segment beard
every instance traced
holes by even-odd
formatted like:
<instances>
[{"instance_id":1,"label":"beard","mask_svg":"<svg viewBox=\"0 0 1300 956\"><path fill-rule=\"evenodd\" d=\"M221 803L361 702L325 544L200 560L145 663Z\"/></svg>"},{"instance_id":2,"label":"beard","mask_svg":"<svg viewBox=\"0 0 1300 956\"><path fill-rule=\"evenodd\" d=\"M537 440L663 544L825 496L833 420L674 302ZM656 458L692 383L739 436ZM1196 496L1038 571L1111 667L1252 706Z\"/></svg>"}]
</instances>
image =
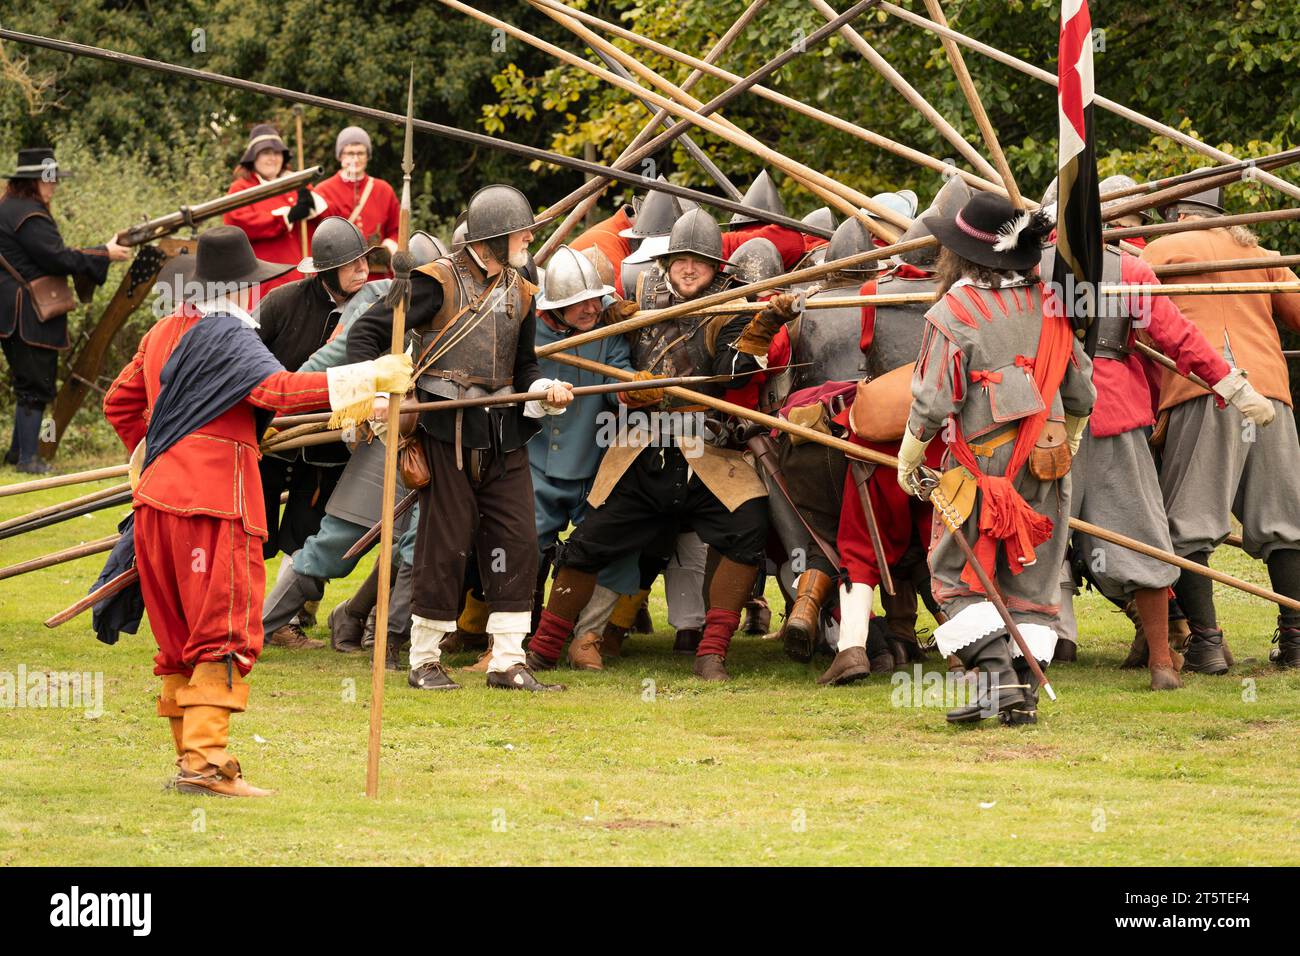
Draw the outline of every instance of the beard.
<instances>
[{"instance_id":1,"label":"beard","mask_svg":"<svg viewBox=\"0 0 1300 956\"><path fill-rule=\"evenodd\" d=\"M509 255L508 260L509 266L517 270L521 270L527 266L529 259L528 248L523 248Z\"/></svg>"}]
</instances>

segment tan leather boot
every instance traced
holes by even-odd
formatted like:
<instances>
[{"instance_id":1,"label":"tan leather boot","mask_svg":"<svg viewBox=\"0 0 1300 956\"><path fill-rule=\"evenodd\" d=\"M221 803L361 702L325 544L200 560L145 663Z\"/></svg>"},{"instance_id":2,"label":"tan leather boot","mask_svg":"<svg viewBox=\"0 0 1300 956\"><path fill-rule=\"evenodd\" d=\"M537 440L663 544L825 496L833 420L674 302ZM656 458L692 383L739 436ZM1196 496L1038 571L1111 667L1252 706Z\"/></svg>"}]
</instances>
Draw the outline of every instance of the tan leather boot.
<instances>
[{"instance_id":1,"label":"tan leather boot","mask_svg":"<svg viewBox=\"0 0 1300 956\"><path fill-rule=\"evenodd\" d=\"M237 671L228 670L225 663L203 662L196 666L188 684L176 691L176 702L183 709L180 771L174 784L179 792L234 797L264 797L273 792L255 787L244 781L239 763L228 751L230 714L246 710L249 688Z\"/></svg>"},{"instance_id":2,"label":"tan leather boot","mask_svg":"<svg viewBox=\"0 0 1300 956\"><path fill-rule=\"evenodd\" d=\"M189 678L182 674L162 675L162 689L157 701L157 712L160 717L168 717L178 759L183 754L182 741L182 729L184 710L177 704L176 695L180 688L188 686Z\"/></svg>"},{"instance_id":3,"label":"tan leather boot","mask_svg":"<svg viewBox=\"0 0 1300 956\"><path fill-rule=\"evenodd\" d=\"M610 621L605 627L601 636L600 649L602 657L611 658L621 657L622 644L628 633L628 628L617 625Z\"/></svg>"},{"instance_id":4,"label":"tan leather boot","mask_svg":"<svg viewBox=\"0 0 1300 956\"><path fill-rule=\"evenodd\" d=\"M809 568L801 574L794 604L786 621L784 629L784 646L787 654L795 660L806 662L812 659L818 630L821 610L834 585L832 578L823 572Z\"/></svg>"},{"instance_id":5,"label":"tan leather boot","mask_svg":"<svg viewBox=\"0 0 1300 956\"><path fill-rule=\"evenodd\" d=\"M492 642L489 637L487 648L473 665L469 665L460 669L467 672L474 673L486 673L492 656Z\"/></svg>"},{"instance_id":6,"label":"tan leather boot","mask_svg":"<svg viewBox=\"0 0 1300 956\"><path fill-rule=\"evenodd\" d=\"M567 654L570 666L576 669L594 671L603 671L603 663L601 651L601 636L593 632L588 632L570 641Z\"/></svg>"}]
</instances>

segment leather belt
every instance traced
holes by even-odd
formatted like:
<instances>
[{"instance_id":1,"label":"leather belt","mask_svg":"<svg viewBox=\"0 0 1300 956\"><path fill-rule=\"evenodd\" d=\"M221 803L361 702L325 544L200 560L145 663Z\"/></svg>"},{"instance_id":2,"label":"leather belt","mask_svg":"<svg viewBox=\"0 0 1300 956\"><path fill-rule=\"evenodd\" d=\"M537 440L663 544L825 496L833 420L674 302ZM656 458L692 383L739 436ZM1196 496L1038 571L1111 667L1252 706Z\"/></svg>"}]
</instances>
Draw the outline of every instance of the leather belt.
<instances>
[{"instance_id":1,"label":"leather belt","mask_svg":"<svg viewBox=\"0 0 1300 956\"><path fill-rule=\"evenodd\" d=\"M973 454L979 457L991 457L996 450L1016 438L1019 432L1019 423L1005 430L993 438L983 443L970 443L969 447Z\"/></svg>"}]
</instances>

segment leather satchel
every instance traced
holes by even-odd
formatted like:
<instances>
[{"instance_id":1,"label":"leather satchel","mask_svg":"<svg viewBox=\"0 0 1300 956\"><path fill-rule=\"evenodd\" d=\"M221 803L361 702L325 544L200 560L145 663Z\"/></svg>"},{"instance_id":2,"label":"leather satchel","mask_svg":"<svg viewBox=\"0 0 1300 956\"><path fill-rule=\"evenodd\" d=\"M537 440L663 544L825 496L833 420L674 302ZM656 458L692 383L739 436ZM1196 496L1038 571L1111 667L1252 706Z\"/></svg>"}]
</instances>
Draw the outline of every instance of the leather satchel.
<instances>
[{"instance_id":1,"label":"leather satchel","mask_svg":"<svg viewBox=\"0 0 1300 956\"><path fill-rule=\"evenodd\" d=\"M420 489L428 485L431 479L430 470L423 443L418 433L401 439L398 448L398 463L404 485L410 490Z\"/></svg>"},{"instance_id":2,"label":"leather satchel","mask_svg":"<svg viewBox=\"0 0 1300 956\"><path fill-rule=\"evenodd\" d=\"M65 315L76 307L77 300L65 276L40 276L30 282L24 279L8 262L4 257L0 255L0 264L27 293L30 298L38 320L43 323Z\"/></svg>"},{"instance_id":3,"label":"leather satchel","mask_svg":"<svg viewBox=\"0 0 1300 956\"><path fill-rule=\"evenodd\" d=\"M1072 462L1072 457L1067 440L1064 423L1049 420L1044 425L1036 443L1029 456L1028 469L1032 476L1043 482L1058 480L1069 472Z\"/></svg>"}]
</instances>

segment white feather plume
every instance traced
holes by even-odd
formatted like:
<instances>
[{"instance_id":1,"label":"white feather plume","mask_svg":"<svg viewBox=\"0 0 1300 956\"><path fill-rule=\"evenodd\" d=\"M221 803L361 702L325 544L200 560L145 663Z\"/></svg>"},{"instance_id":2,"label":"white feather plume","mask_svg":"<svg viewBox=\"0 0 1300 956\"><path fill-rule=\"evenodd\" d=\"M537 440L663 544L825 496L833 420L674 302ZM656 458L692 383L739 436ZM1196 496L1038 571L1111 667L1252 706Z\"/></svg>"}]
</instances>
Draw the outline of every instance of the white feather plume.
<instances>
[{"instance_id":1,"label":"white feather plume","mask_svg":"<svg viewBox=\"0 0 1300 956\"><path fill-rule=\"evenodd\" d=\"M1031 214L1027 211L1021 211L1017 216L1001 227L998 231L999 238L995 241L993 248L995 252L1005 252L1015 250L1018 246L1021 232L1030 224Z\"/></svg>"}]
</instances>

